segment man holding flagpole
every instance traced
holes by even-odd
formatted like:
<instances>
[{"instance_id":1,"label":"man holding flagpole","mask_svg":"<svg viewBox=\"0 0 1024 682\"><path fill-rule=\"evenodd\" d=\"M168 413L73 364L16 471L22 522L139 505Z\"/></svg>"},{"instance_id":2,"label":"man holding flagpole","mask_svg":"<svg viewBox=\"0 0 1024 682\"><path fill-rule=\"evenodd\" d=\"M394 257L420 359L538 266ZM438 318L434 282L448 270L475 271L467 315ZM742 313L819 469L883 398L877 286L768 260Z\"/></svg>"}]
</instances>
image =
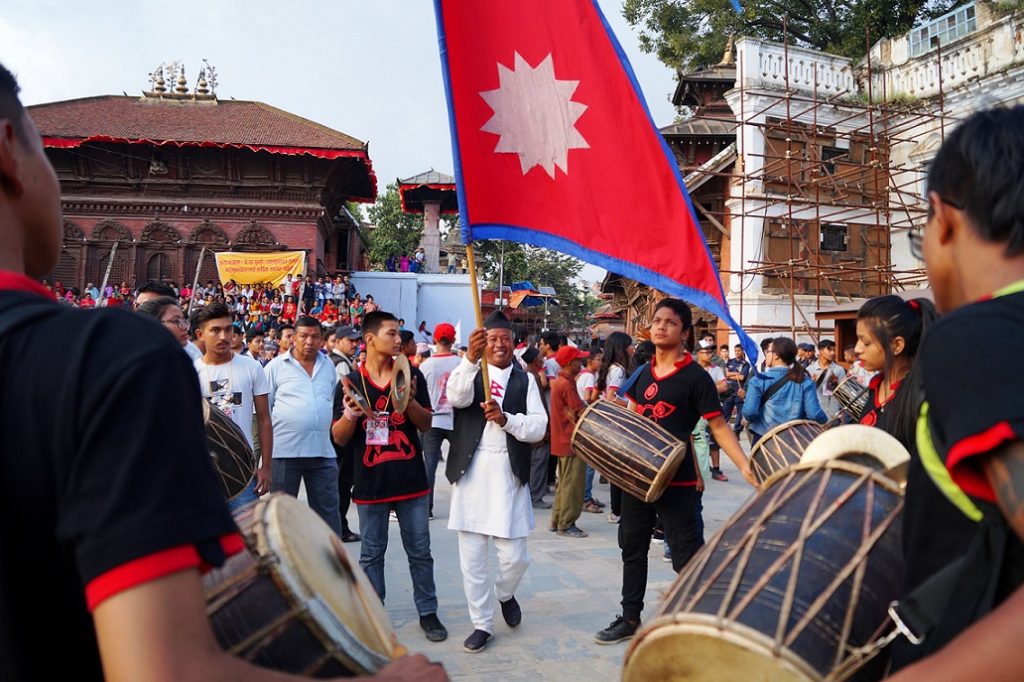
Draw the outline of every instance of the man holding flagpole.
<instances>
[{"instance_id":1,"label":"man holding flagpole","mask_svg":"<svg viewBox=\"0 0 1024 682\"><path fill-rule=\"evenodd\" d=\"M688 438L701 415L708 416L713 434L749 481L750 471L734 433L725 426L714 385L681 346L692 315L686 301L709 311L734 329L750 362L757 362L758 347L730 315L720 276L687 193L675 157L653 121L628 61L594 0L559 2L536 0L479 3L466 0L435 0L442 68L447 92L462 232L472 276L474 239L504 239L556 250L651 286L674 298L658 305L662 317L653 324L657 356L633 389L633 400L680 438ZM628 519L624 500L620 542L624 557L623 615L597 637L604 644L632 637L639 620L646 583L646 551L655 507L637 501ZM703 542L697 471L691 454L682 468L688 478L670 490L656 512L672 518L665 523L677 571Z\"/></svg>"},{"instance_id":2,"label":"man holding flagpole","mask_svg":"<svg viewBox=\"0 0 1024 682\"><path fill-rule=\"evenodd\" d=\"M478 3L461 0L435 0L443 75L447 92L463 242L470 246L475 239L504 239L553 249L636 280L709 311L734 328L750 362L757 362L757 347L730 315L719 275L686 192L675 157L652 120L628 61L594 0L552 3L548 0Z\"/></svg>"},{"instance_id":3,"label":"man holding flagpole","mask_svg":"<svg viewBox=\"0 0 1024 682\"><path fill-rule=\"evenodd\" d=\"M454 423L445 473L452 485L448 528L458 531L460 563L469 610L474 629L463 645L468 653L483 651L493 634L493 596L497 596L506 625L513 628L519 625L523 614L514 594L529 564L527 537L535 525L529 488L531 444L543 437L548 420L535 380L514 361L512 324L504 314L497 310L470 336L467 354L449 376L446 389L448 401L454 409ZM496 580L489 579L488 548L493 541L498 559ZM488 364L489 399L484 389L481 361Z\"/></svg>"}]
</instances>

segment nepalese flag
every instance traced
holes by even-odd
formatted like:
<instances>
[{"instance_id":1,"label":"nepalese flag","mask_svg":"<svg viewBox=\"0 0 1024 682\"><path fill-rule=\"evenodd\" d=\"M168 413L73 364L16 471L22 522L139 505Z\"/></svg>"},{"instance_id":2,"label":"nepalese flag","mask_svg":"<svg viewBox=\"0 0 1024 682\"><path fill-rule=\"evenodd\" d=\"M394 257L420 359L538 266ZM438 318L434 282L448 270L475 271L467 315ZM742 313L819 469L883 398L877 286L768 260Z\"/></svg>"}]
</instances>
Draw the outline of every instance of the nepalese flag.
<instances>
[{"instance_id":1,"label":"nepalese flag","mask_svg":"<svg viewBox=\"0 0 1024 682\"><path fill-rule=\"evenodd\" d=\"M689 301L719 316L736 330L751 361L757 358L757 346L730 317L719 275L696 218L674 156L654 124L627 59L594 0L435 0L441 57L448 98L463 239L506 239L558 250Z\"/></svg>"}]
</instances>

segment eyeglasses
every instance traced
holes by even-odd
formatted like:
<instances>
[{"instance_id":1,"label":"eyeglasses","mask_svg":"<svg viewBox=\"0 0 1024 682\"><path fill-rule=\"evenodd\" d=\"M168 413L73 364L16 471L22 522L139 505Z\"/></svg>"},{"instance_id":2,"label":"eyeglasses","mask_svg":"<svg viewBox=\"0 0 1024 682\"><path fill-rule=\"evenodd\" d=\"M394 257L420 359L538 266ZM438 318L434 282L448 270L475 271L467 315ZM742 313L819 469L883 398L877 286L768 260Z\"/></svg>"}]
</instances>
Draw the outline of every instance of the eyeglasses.
<instances>
[{"instance_id":1,"label":"eyeglasses","mask_svg":"<svg viewBox=\"0 0 1024 682\"><path fill-rule=\"evenodd\" d=\"M181 329L187 330L189 326L188 320L184 318L174 318L176 319L161 320L162 323L170 325L176 326Z\"/></svg>"},{"instance_id":2,"label":"eyeglasses","mask_svg":"<svg viewBox=\"0 0 1024 682\"><path fill-rule=\"evenodd\" d=\"M928 211L924 225L919 225L912 228L908 234L911 253L914 258L920 261L924 261L923 246L923 238L924 228L934 215L934 211L929 198ZM942 202L958 210L963 210L963 206L962 202L950 199L936 193L937 198Z\"/></svg>"}]
</instances>

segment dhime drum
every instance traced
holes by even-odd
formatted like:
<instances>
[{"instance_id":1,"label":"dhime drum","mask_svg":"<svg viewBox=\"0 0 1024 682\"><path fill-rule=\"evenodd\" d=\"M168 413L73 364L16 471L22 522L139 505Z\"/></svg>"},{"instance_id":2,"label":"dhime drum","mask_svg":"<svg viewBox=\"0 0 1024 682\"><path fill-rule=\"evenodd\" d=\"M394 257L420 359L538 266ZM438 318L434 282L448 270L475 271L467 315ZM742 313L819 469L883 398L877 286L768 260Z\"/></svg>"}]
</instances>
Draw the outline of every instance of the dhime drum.
<instances>
[{"instance_id":1,"label":"dhime drum","mask_svg":"<svg viewBox=\"0 0 1024 682\"><path fill-rule=\"evenodd\" d=\"M686 445L649 419L609 401L599 400L588 407L581 416L573 432L572 445L574 453L624 491L645 502L653 502L662 495L683 462L686 452Z\"/></svg>"},{"instance_id":2,"label":"dhime drum","mask_svg":"<svg viewBox=\"0 0 1024 682\"><path fill-rule=\"evenodd\" d=\"M204 586L208 616L218 641L225 650L256 665L302 675L324 677L372 674L405 651L397 642L381 602L362 570L348 557L339 539L319 516L295 498L282 494L273 494L240 510L235 517L249 550L229 558L222 567L204 576Z\"/></svg>"},{"instance_id":3,"label":"dhime drum","mask_svg":"<svg viewBox=\"0 0 1024 682\"><path fill-rule=\"evenodd\" d=\"M750 454L750 466L759 486L763 487L765 483L770 477L786 468L799 462L804 451L824 430L820 424L811 420L794 420L780 425L767 432L753 447Z\"/></svg>"},{"instance_id":4,"label":"dhime drum","mask_svg":"<svg viewBox=\"0 0 1024 682\"><path fill-rule=\"evenodd\" d=\"M790 466L766 491L754 496L685 567L651 621L637 633L627 653L622 679L632 681L684 679L723 682L881 679L885 658L878 655L890 626L886 608L900 595L902 576L900 533L903 498L898 484L871 468L836 459Z\"/></svg>"},{"instance_id":5,"label":"dhime drum","mask_svg":"<svg viewBox=\"0 0 1024 682\"><path fill-rule=\"evenodd\" d=\"M856 378L851 375L842 380L833 391L833 396L839 404L844 412L850 416L854 421L859 421L866 410L869 398L869 389L858 382Z\"/></svg>"},{"instance_id":6,"label":"dhime drum","mask_svg":"<svg viewBox=\"0 0 1024 682\"><path fill-rule=\"evenodd\" d=\"M253 450L241 429L227 416L210 404L208 400L202 399L202 408L208 448L212 464L220 479L227 499L232 499L244 491L253 479L256 471L256 457Z\"/></svg>"}]
</instances>

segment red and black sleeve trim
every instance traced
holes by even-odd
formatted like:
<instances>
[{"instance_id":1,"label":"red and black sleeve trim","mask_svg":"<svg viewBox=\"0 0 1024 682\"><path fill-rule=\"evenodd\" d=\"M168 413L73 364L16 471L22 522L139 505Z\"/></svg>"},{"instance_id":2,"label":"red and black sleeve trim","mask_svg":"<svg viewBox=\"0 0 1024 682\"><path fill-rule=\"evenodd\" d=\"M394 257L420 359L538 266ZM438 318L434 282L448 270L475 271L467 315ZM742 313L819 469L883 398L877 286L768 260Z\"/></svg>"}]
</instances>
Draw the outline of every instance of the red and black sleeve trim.
<instances>
[{"instance_id":1,"label":"red and black sleeve trim","mask_svg":"<svg viewBox=\"0 0 1024 682\"><path fill-rule=\"evenodd\" d=\"M86 585L85 592L87 607L91 612L106 599L132 588L181 571L195 568L204 573L212 567L202 561L198 549L193 545L183 545L162 550L124 563L96 577ZM245 543L237 532L220 537L220 546L226 557L242 552Z\"/></svg>"},{"instance_id":2,"label":"red and black sleeve trim","mask_svg":"<svg viewBox=\"0 0 1024 682\"><path fill-rule=\"evenodd\" d=\"M992 451L1005 443L1021 439L1010 423L1002 421L979 433L962 439L950 448L946 461L946 465L954 482L968 494L991 503L996 503L995 494L984 471L977 461L978 457Z\"/></svg>"}]
</instances>

